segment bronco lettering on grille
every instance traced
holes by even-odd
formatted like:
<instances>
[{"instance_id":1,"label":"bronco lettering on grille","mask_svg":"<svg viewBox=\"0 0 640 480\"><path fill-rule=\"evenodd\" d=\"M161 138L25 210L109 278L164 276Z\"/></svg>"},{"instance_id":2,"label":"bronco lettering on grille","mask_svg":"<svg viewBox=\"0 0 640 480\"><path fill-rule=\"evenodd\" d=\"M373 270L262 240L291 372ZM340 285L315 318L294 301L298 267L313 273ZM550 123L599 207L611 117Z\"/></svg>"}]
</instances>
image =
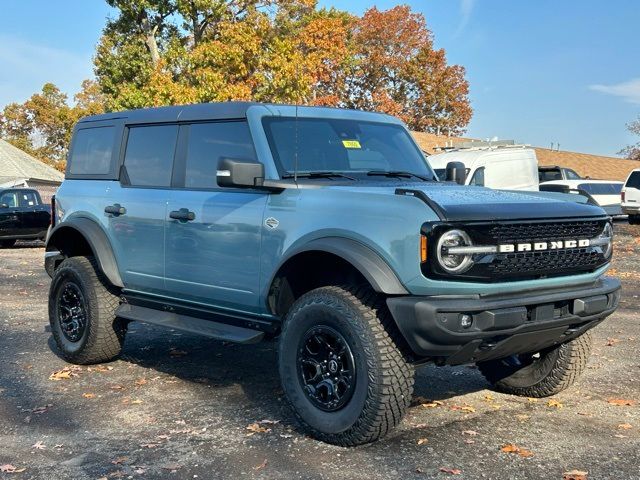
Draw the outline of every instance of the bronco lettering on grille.
<instances>
[{"instance_id":1,"label":"bronco lettering on grille","mask_svg":"<svg viewBox=\"0 0 640 480\"><path fill-rule=\"evenodd\" d=\"M576 248L590 247L590 240L586 239L581 239L579 240L562 240L546 242L525 243L509 244L504 244L498 245L498 253L509 253L522 252L539 251L556 250Z\"/></svg>"}]
</instances>

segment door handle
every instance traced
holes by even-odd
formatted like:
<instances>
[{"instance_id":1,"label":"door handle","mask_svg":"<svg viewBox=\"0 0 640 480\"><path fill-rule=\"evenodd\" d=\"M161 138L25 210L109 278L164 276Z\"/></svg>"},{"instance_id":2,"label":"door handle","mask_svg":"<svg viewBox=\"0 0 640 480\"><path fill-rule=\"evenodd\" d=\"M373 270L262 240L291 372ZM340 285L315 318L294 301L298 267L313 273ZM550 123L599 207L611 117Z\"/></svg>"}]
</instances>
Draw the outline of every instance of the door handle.
<instances>
[{"instance_id":1,"label":"door handle","mask_svg":"<svg viewBox=\"0 0 640 480\"><path fill-rule=\"evenodd\" d=\"M117 203L116 204L108 206L105 207L104 212L108 214L113 214L111 215L117 216L126 214L126 208Z\"/></svg>"},{"instance_id":2,"label":"door handle","mask_svg":"<svg viewBox=\"0 0 640 480\"><path fill-rule=\"evenodd\" d=\"M195 213L190 211L186 208L182 208L179 210L170 212L169 217L172 219L178 220L183 222L195 220L196 216Z\"/></svg>"}]
</instances>

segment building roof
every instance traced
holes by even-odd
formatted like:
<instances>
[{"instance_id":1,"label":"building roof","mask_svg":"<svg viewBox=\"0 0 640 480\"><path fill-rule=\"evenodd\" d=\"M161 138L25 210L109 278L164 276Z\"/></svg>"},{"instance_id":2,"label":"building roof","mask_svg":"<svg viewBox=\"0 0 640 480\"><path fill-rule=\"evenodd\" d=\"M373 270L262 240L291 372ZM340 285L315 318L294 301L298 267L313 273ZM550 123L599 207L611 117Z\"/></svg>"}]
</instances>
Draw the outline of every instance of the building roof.
<instances>
[{"instance_id":1,"label":"building roof","mask_svg":"<svg viewBox=\"0 0 640 480\"><path fill-rule=\"evenodd\" d=\"M640 168L640 162L636 161L612 157L565 151L560 151L537 147L531 147L535 150L539 165L559 166L571 168L582 176L597 179L625 181L630 172L636 168ZM454 146L468 140L467 138L442 136L421 132L412 132L418 144L426 153L433 154L441 152L442 148Z\"/></svg>"},{"instance_id":2,"label":"building roof","mask_svg":"<svg viewBox=\"0 0 640 480\"><path fill-rule=\"evenodd\" d=\"M46 182L54 182L61 183L65 177L62 173L40 161L25 152L5 141L0 138L0 183L6 183L15 180L38 180Z\"/></svg>"}]
</instances>

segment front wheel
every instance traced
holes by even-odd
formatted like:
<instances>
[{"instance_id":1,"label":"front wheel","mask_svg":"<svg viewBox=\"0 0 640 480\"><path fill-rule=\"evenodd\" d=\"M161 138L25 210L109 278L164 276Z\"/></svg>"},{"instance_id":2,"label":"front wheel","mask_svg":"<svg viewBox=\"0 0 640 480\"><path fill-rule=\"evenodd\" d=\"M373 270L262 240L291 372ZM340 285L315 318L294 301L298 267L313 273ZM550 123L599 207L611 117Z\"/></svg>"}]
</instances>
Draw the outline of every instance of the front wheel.
<instances>
[{"instance_id":1,"label":"front wheel","mask_svg":"<svg viewBox=\"0 0 640 480\"><path fill-rule=\"evenodd\" d=\"M414 384L414 369L406 360L392 337L396 335L395 326L383 298L367 287L356 288L331 286L316 289L304 295L296 301L286 318L280 339L279 366L283 388L295 412L314 437L326 442L343 446L353 446L377 440L398 424L410 402Z\"/></svg>"},{"instance_id":2,"label":"front wheel","mask_svg":"<svg viewBox=\"0 0 640 480\"><path fill-rule=\"evenodd\" d=\"M592 341L590 331L581 336L559 346L535 353L517 355L502 359L478 363L479 370L496 389L504 393L537 398L554 395L573 385L585 368L590 354Z\"/></svg>"}]
</instances>

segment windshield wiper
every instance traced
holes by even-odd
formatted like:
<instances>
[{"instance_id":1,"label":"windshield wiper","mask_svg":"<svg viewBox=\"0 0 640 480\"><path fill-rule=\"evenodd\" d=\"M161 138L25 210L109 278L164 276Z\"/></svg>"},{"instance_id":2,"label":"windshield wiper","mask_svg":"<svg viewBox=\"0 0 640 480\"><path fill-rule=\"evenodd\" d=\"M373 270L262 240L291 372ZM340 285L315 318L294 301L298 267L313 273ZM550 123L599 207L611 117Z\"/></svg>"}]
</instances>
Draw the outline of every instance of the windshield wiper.
<instances>
[{"instance_id":1,"label":"windshield wiper","mask_svg":"<svg viewBox=\"0 0 640 480\"><path fill-rule=\"evenodd\" d=\"M282 179L288 179L297 177L300 178L329 178L338 177L345 178L351 180L356 181L356 178L349 176L339 172L325 171L319 171L315 172L300 172L296 174L289 172L282 175Z\"/></svg>"},{"instance_id":2,"label":"windshield wiper","mask_svg":"<svg viewBox=\"0 0 640 480\"><path fill-rule=\"evenodd\" d=\"M414 177L424 181L432 181L433 179L424 176L409 172L403 171L392 171L376 170L372 170L367 173L368 176L381 176L390 177L405 178L409 178Z\"/></svg>"}]
</instances>

